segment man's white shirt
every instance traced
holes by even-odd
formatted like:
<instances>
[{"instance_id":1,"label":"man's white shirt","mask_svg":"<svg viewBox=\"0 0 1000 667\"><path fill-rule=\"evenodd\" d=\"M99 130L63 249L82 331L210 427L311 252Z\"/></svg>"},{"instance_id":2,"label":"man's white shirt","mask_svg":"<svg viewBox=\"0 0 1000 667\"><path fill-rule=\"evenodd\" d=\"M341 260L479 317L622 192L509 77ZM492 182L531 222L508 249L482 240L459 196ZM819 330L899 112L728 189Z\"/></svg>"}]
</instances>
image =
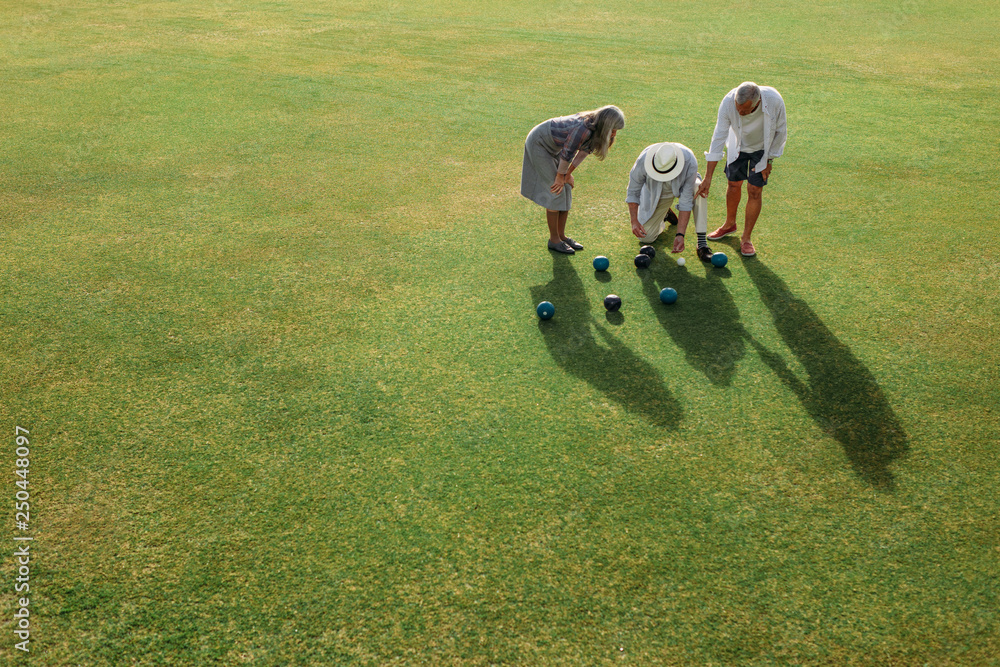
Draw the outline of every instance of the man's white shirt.
<instances>
[{"instance_id":1,"label":"man's white shirt","mask_svg":"<svg viewBox=\"0 0 1000 667\"><path fill-rule=\"evenodd\" d=\"M736 87L723 98L719 108L717 122L709 150L705 152L706 160L710 162L720 161L725 153L727 164L733 163L741 152L754 152L747 144L747 139L753 140L754 136L744 137L745 120L749 117L740 117L735 105ZM760 85L761 101L759 110L761 117L763 146L754 150L764 150L764 154L753 170L759 173L767 167L767 161L781 156L787 139L787 129L785 107L782 97L774 88Z\"/></svg>"},{"instance_id":2,"label":"man's white shirt","mask_svg":"<svg viewBox=\"0 0 1000 667\"><path fill-rule=\"evenodd\" d=\"M739 151L750 153L764 149L764 115L761 103L753 112L741 117L740 142Z\"/></svg>"}]
</instances>

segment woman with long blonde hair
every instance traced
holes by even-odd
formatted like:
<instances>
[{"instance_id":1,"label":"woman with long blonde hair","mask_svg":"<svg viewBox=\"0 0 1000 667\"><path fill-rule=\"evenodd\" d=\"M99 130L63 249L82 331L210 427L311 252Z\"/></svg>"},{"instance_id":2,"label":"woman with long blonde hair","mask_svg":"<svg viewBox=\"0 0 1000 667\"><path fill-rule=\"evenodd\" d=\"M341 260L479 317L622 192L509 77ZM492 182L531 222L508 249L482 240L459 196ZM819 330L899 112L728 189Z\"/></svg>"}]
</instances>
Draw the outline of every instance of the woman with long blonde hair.
<instances>
[{"instance_id":1,"label":"woman with long blonde hair","mask_svg":"<svg viewBox=\"0 0 1000 667\"><path fill-rule=\"evenodd\" d=\"M614 142L617 131L625 127L624 113L612 104L598 109L550 119L534 127L526 138L522 171L521 194L546 209L546 219L550 234L548 249L568 254L584 249L582 245L565 235L565 229L575 184L572 173L588 155L595 154L600 161L605 158L608 150Z\"/></svg>"}]
</instances>

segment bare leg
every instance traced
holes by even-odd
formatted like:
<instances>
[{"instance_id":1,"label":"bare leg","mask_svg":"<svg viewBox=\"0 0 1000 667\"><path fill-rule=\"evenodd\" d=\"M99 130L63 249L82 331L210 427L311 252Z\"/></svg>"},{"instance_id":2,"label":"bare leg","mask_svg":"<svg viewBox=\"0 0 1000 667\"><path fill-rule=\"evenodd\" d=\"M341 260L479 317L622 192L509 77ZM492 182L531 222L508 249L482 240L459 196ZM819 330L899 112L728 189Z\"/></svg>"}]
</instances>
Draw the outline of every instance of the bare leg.
<instances>
[{"instance_id":1,"label":"bare leg","mask_svg":"<svg viewBox=\"0 0 1000 667\"><path fill-rule=\"evenodd\" d=\"M549 241L553 243L558 243L562 240L559 226L560 216L561 212L546 209L546 219L550 235ZM563 221L563 229L565 225L565 218Z\"/></svg>"},{"instance_id":2,"label":"bare leg","mask_svg":"<svg viewBox=\"0 0 1000 667\"><path fill-rule=\"evenodd\" d=\"M558 221L557 228L559 240L564 240L567 238L565 234L565 228L567 223L569 211L558 211Z\"/></svg>"},{"instance_id":3,"label":"bare leg","mask_svg":"<svg viewBox=\"0 0 1000 667\"><path fill-rule=\"evenodd\" d=\"M750 241L751 234L761 210L762 204L762 187L754 186L747 183L748 199L745 210L745 227L742 236L742 241Z\"/></svg>"},{"instance_id":4,"label":"bare leg","mask_svg":"<svg viewBox=\"0 0 1000 667\"><path fill-rule=\"evenodd\" d=\"M729 181L726 196L727 212L726 221L724 227L728 229L736 227L736 217L742 193L742 181Z\"/></svg>"}]
</instances>

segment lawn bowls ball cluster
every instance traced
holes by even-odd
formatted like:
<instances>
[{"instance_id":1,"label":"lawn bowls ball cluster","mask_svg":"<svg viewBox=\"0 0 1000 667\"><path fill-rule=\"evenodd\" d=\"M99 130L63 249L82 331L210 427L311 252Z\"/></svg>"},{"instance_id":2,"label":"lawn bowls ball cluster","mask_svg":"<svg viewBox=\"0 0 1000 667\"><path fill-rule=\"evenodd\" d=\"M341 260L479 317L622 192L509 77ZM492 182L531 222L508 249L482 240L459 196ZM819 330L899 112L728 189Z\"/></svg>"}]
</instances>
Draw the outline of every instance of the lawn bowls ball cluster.
<instances>
[{"instance_id":1,"label":"lawn bowls ball cluster","mask_svg":"<svg viewBox=\"0 0 1000 667\"><path fill-rule=\"evenodd\" d=\"M715 252L711 257L711 263L716 267L720 268L725 267L728 261L728 257L725 253L719 252Z\"/></svg>"},{"instance_id":2,"label":"lawn bowls ball cluster","mask_svg":"<svg viewBox=\"0 0 1000 667\"><path fill-rule=\"evenodd\" d=\"M657 251L652 245L644 245L634 259L635 267L642 269L649 268ZM550 301L543 301L536 306L536 312L539 318L543 320L551 319L554 315L556 309ZM621 308L622 300L618 295L611 294L605 297L603 304L607 311L614 312ZM674 304L678 298L678 293L674 288L666 287L660 291L659 296L662 303L667 304ZM600 255L593 258L593 268L599 272L607 271L611 265L608 257ZM728 259L723 253L716 253L712 258L712 263L716 266L724 266ZM678 257L676 261L679 266L684 266L686 262L683 257Z\"/></svg>"}]
</instances>

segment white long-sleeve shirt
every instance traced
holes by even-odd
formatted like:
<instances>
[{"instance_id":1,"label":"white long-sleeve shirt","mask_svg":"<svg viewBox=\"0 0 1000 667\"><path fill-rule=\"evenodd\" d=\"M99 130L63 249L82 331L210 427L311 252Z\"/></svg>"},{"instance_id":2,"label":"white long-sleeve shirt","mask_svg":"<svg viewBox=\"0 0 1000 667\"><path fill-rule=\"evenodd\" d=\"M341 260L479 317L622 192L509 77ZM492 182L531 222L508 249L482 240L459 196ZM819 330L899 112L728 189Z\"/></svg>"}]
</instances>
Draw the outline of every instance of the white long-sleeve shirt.
<instances>
[{"instance_id":1,"label":"white long-sleeve shirt","mask_svg":"<svg viewBox=\"0 0 1000 667\"><path fill-rule=\"evenodd\" d=\"M735 103L736 87L724 97L719 108L717 123L714 131L709 150L705 152L706 162L719 162L725 153L728 165L736 160L741 149L740 144L742 122ZM764 156L753 169L759 173L767 167L767 161L781 156L787 139L787 127L784 101L780 94L772 87L760 86L764 128Z\"/></svg>"},{"instance_id":2,"label":"white long-sleeve shirt","mask_svg":"<svg viewBox=\"0 0 1000 667\"><path fill-rule=\"evenodd\" d=\"M668 191L678 199L677 211L689 211L693 210L696 187L696 180L699 176L697 161L692 151L685 146L680 145L685 161L683 168L678 176L670 181L663 182L647 177L645 163L647 153L660 144L654 144L645 148L636 160L629 176L629 183L626 194L626 203L635 203L639 205L638 216L639 223L644 225L652 216L664 192Z\"/></svg>"}]
</instances>

